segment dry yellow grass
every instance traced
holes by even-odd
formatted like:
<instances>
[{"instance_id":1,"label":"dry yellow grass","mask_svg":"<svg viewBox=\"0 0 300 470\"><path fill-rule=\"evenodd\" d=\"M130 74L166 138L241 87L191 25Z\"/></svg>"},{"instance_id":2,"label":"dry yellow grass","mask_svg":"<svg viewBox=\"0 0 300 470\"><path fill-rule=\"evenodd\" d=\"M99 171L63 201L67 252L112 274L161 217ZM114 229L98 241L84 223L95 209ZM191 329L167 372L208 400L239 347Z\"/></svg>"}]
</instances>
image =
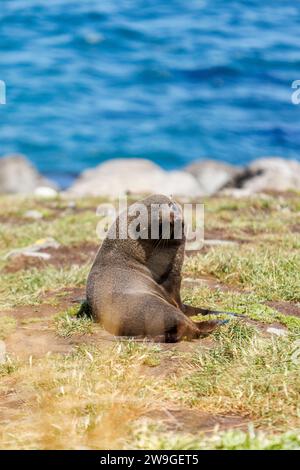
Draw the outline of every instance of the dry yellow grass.
<instances>
[{"instance_id":1,"label":"dry yellow grass","mask_svg":"<svg viewBox=\"0 0 300 470\"><path fill-rule=\"evenodd\" d=\"M75 353L65 357L53 356L23 364L11 375L6 376L1 385L2 405L0 411L5 410L5 395L13 396L13 402L2 422L0 429L0 448L5 449L13 448L26 449L77 449L81 448L96 449L119 448L123 446L128 435L132 422L150 410L155 404L155 393L152 382L140 374L140 369L152 351L138 346L133 352L131 344L120 344L101 351L97 349L80 349Z\"/></svg>"}]
</instances>

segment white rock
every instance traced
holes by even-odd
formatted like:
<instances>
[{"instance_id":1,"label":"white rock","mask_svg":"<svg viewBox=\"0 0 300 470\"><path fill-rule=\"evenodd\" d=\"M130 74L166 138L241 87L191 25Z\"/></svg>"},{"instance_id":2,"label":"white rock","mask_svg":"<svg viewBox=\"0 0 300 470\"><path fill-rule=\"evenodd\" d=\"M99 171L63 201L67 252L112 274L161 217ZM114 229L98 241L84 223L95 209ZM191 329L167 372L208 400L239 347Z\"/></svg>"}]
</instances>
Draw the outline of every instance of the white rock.
<instances>
[{"instance_id":1,"label":"white rock","mask_svg":"<svg viewBox=\"0 0 300 470\"><path fill-rule=\"evenodd\" d=\"M225 186L232 182L235 177L241 172L241 168L228 164L214 160L205 159L203 160L197 161L187 166L185 170L194 176L198 181L200 187L203 193L207 195L211 195L217 192Z\"/></svg>"},{"instance_id":2,"label":"white rock","mask_svg":"<svg viewBox=\"0 0 300 470\"><path fill-rule=\"evenodd\" d=\"M300 190L300 162L293 160L289 160L277 157L270 158L263 158L253 161L245 170L244 176L240 179L240 184L242 188L252 193L267 191L273 191Z\"/></svg>"},{"instance_id":3,"label":"white rock","mask_svg":"<svg viewBox=\"0 0 300 470\"><path fill-rule=\"evenodd\" d=\"M39 198L49 199L53 199L57 197L58 196L58 192L54 189L48 186L39 186L41 187L37 187L34 192L34 195Z\"/></svg>"},{"instance_id":4,"label":"white rock","mask_svg":"<svg viewBox=\"0 0 300 470\"><path fill-rule=\"evenodd\" d=\"M48 186L52 188L56 187L54 183L51 182L38 173L36 169L26 157L19 154L0 158L0 193L11 193L32 194L38 186Z\"/></svg>"},{"instance_id":5,"label":"white rock","mask_svg":"<svg viewBox=\"0 0 300 470\"><path fill-rule=\"evenodd\" d=\"M35 210L30 210L26 212L25 213L24 215L26 218L38 220L43 218L43 214L39 211Z\"/></svg>"},{"instance_id":6,"label":"white rock","mask_svg":"<svg viewBox=\"0 0 300 470\"><path fill-rule=\"evenodd\" d=\"M8 258L20 255L38 257L45 259L50 259L51 255L46 253L42 253L42 249L43 250L50 248L58 249L61 245L54 239L50 237L38 240L33 244L29 246L12 250L5 255L4 259L8 259Z\"/></svg>"},{"instance_id":7,"label":"white rock","mask_svg":"<svg viewBox=\"0 0 300 470\"><path fill-rule=\"evenodd\" d=\"M227 188L220 191L220 194L226 197L231 197L237 199L248 198L253 195L251 191L247 189L233 188Z\"/></svg>"},{"instance_id":8,"label":"white rock","mask_svg":"<svg viewBox=\"0 0 300 470\"><path fill-rule=\"evenodd\" d=\"M165 171L153 162L143 159L115 159L104 163L95 168L87 170L77 179L73 185L66 193L75 196L82 196L86 195L119 197L117 196L127 194L148 194L159 193L168 195L196 197L203 195L196 180L191 174L181 171Z\"/></svg>"},{"instance_id":9,"label":"white rock","mask_svg":"<svg viewBox=\"0 0 300 470\"><path fill-rule=\"evenodd\" d=\"M21 254L27 257L39 258L40 259L47 260L51 259L52 256L50 254L41 252L35 252L25 251Z\"/></svg>"},{"instance_id":10,"label":"white rock","mask_svg":"<svg viewBox=\"0 0 300 470\"><path fill-rule=\"evenodd\" d=\"M186 172L182 171L170 171L168 172L164 172L162 186L160 184L155 188L155 192L167 195L196 197L201 196L205 194L200 188L196 180L193 176Z\"/></svg>"},{"instance_id":11,"label":"white rock","mask_svg":"<svg viewBox=\"0 0 300 470\"><path fill-rule=\"evenodd\" d=\"M288 334L286 330L278 328L272 327L268 327L266 331L271 334L273 334L277 336L287 336Z\"/></svg>"},{"instance_id":12,"label":"white rock","mask_svg":"<svg viewBox=\"0 0 300 470\"><path fill-rule=\"evenodd\" d=\"M208 239L204 239L204 245L211 246L221 246L219 245L226 246L231 246L238 245L238 242L233 241L229 240Z\"/></svg>"}]
</instances>

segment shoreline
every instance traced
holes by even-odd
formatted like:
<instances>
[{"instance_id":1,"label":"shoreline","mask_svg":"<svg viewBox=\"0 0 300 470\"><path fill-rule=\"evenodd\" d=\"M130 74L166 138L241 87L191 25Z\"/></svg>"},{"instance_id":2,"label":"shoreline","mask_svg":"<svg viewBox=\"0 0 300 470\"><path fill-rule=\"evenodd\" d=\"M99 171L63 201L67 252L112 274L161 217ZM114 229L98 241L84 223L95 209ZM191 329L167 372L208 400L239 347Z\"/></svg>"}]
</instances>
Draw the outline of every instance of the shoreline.
<instances>
[{"instance_id":1,"label":"shoreline","mask_svg":"<svg viewBox=\"0 0 300 470\"><path fill-rule=\"evenodd\" d=\"M107 160L92 168L88 168L81 173L73 172L66 173L54 172L40 173L37 169L24 155L12 155L0 157L0 193L18 193L27 194L34 193L38 188L47 187L59 192L64 192L75 197L88 196L116 196L124 194L136 194L159 193L190 198L213 195L227 191L230 195L243 196L266 191L286 191L291 190L300 191L300 161L278 157L259 158L244 166L238 166L217 160L207 159L197 160L179 169L165 169L150 160L142 158L116 158Z\"/></svg>"},{"instance_id":2,"label":"shoreline","mask_svg":"<svg viewBox=\"0 0 300 470\"><path fill-rule=\"evenodd\" d=\"M93 166L87 166L81 171L77 171L75 172L62 170L48 171L39 170L35 164L28 157L28 159L36 168L43 177L51 181L57 185L61 191L67 190L86 170L91 170L95 169L100 165L112 161L120 159L124 160L141 159L147 159L143 157L131 157L126 156L122 157L117 157L111 158L109 157L102 160L97 164ZM160 164L150 158L148 160L157 165L167 172L174 171L184 171L186 167L201 162L208 160L217 164L230 166L237 169L246 168L258 159L264 158L274 158L271 157L260 156L260 157L250 159L241 165L236 164L226 160L217 159L212 157L208 158L204 157L192 160L185 164L174 166L165 166ZM288 157L275 156L275 158L280 158L288 162L295 161L300 163L300 159ZM4 156L0 156L0 162L2 157Z\"/></svg>"}]
</instances>

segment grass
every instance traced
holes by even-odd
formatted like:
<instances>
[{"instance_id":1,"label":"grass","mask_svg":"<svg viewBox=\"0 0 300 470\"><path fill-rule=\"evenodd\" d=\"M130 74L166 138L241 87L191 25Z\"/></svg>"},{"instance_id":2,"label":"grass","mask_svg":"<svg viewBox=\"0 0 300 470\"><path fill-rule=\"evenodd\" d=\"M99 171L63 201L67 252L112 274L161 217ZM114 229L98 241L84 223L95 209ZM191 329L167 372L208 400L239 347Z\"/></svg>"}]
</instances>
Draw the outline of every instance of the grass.
<instances>
[{"instance_id":1,"label":"grass","mask_svg":"<svg viewBox=\"0 0 300 470\"><path fill-rule=\"evenodd\" d=\"M3 377L7 377L8 375L12 374L16 371L17 367L12 361L8 360L5 364L0 364L0 378Z\"/></svg>"},{"instance_id":2,"label":"grass","mask_svg":"<svg viewBox=\"0 0 300 470\"><path fill-rule=\"evenodd\" d=\"M291 428L299 426L300 407L299 402L300 385L299 366L299 358L295 353L299 348L298 336L262 338L254 328L237 321L232 321L229 325L223 328L216 334L218 345L207 352L194 355L189 371L183 379L174 381L172 386L182 394L182 400L195 407L215 413L234 413L244 416L251 416L253 421L261 426L285 430Z\"/></svg>"},{"instance_id":3,"label":"grass","mask_svg":"<svg viewBox=\"0 0 300 470\"><path fill-rule=\"evenodd\" d=\"M13 449L300 449L299 371L300 351L300 317L283 315L268 303L279 301L295 307L300 303L299 264L300 197L292 192L281 196L269 195L238 199L216 197L205 200L206 230L215 238L239 240L236 245L211 247L187 259L184 266L184 277L203 278L220 283L220 288L202 284L195 288L183 288L182 294L186 303L239 313L251 319L250 323L245 320L228 317L230 322L206 340L169 346L142 342L101 340L98 334L101 328L85 318L77 319L75 315L78 306L67 308L61 305L67 290L84 288L91 262L67 265L60 268L50 264L9 273L6 269L11 261L2 259L8 251L34 243L39 238L52 237L64 246L89 242L98 243L96 232L96 207L104 200L99 198L84 198L77 201L74 209L63 197L48 201L25 197L0 197L0 266L1 274L0 297L0 339L8 344L11 333L22 331L41 342L48 330L61 348L66 347L64 354L49 353L44 356L31 356L28 344L23 343L27 354L19 358L10 350L6 363L0 365L0 448ZM209 435L197 426L196 415L193 430L171 412L175 409L190 415L205 413L212 417L233 416L240 418L241 424L221 431L217 426ZM24 306L35 308L49 303L57 313L50 317L18 315ZM286 328L287 335L283 337L267 334L266 327L280 324ZM26 219L25 212L32 209L40 211L44 217L37 221Z\"/></svg>"},{"instance_id":4,"label":"grass","mask_svg":"<svg viewBox=\"0 0 300 470\"><path fill-rule=\"evenodd\" d=\"M132 347L126 344L119 344L105 350L80 348L72 354L62 357L50 357L32 363L30 368L26 364L15 372L14 379L18 381L19 393L27 395L26 405L22 409L16 410L10 421L1 427L0 438L0 447L4 448L55 449L103 448L120 447L124 438L128 434L132 420L137 419L152 406L155 399L152 393L152 383L139 373L139 367L143 362L147 353L143 347ZM1 392L5 391L9 385L9 380L0 388ZM15 439L10 438L14 435Z\"/></svg>"},{"instance_id":5,"label":"grass","mask_svg":"<svg viewBox=\"0 0 300 470\"><path fill-rule=\"evenodd\" d=\"M85 317L79 318L75 317L78 310L78 306L71 308L66 311L59 314L55 317L55 323L56 333L60 336L65 337L69 337L69 336L81 334L82 335L87 334L91 334L93 331L94 322L89 318Z\"/></svg>"},{"instance_id":6,"label":"grass","mask_svg":"<svg viewBox=\"0 0 300 470\"><path fill-rule=\"evenodd\" d=\"M299 281L300 263L299 250L289 246L284 249L276 244L268 246L264 244L255 244L230 247L220 247L212 249L206 254L191 258L186 264L185 268L186 272L195 276L212 276L224 283L239 288L246 288L255 291L263 300L283 300L300 302L300 285Z\"/></svg>"},{"instance_id":7,"label":"grass","mask_svg":"<svg viewBox=\"0 0 300 470\"><path fill-rule=\"evenodd\" d=\"M103 348L81 346L71 354L64 356L51 356L20 365L15 371L10 370L0 387L0 393L4 393L11 388L12 380L17 385L16 399L23 396L23 406L14 410L9 421L2 424L0 435L0 448L63 449L142 448L146 449L259 448L292 448L299 447L297 411L299 388L298 366L291 361L290 339L271 341L265 352L265 344L258 339L254 330L234 323L215 338L220 341L218 348L209 352L200 349L191 356L177 354L175 359L181 363L176 377L154 377L141 374L147 363L153 368L153 357L160 355L161 361L170 354L157 346L138 344L129 341L118 344L110 344ZM211 437L199 433L173 432L150 418L154 410L183 405L192 409L201 409L211 413L242 412L245 417L250 412L255 426L264 425L265 431L244 431L234 430L220 433L216 430Z\"/></svg>"},{"instance_id":8,"label":"grass","mask_svg":"<svg viewBox=\"0 0 300 470\"><path fill-rule=\"evenodd\" d=\"M264 297L253 292L249 292L223 291L220 289L213 290L207 287L200 288L184 289L182 294L185 303L193 305L202 305L210 309L214 310L218 309L223 311L234 312L256 321L270 324L279 322L287 327L293 333L300 333L300 317L287 316L279 312L275 309L265 304Z\"/></svg>"},{"instance_id":9,"label":"grass","mask_svg":"<svg viewBox=\"0 0 300 470\"><path fill-rule=\"evenodd\" d=\"M2 316L4 317L0 317L0 340L3 340L15 331L16 327L16 321L13 317L7 316Z\"/></svg>"},{"instance_id":10,"label":"grass","mask_svg":"<svg viewBox=\"0 0 300 470\"><path fill-rule=\"evenodd\" d=\"M179 436L173 432L164 432L160 429L156 427L150 426L146 423L137 430L135 437L133 449L160 450L300 450L300 432L289 432L279 435L269 435L261 431L255 432L251 429L247 432L239 430L234 430L219 432L210 437L203 435L196 436L186 435Z\"/></svg>"},{"instance_id":11,"label":"grass","mask_svg":"<svg viewBox=\"0 0 300 470\"><path fill-rule=\"evenodd\" d=\"M29 270L23 271L12 274L4 274L1 279L0 296L0 307L6 309L21 305L35 305L42 302L45 293L69 287L83 286L89 269L88 265L79 266L75 265L62 269L58 269L52 266L47 267L42 270L34 268Z\"/></svg>"}]
</instances>

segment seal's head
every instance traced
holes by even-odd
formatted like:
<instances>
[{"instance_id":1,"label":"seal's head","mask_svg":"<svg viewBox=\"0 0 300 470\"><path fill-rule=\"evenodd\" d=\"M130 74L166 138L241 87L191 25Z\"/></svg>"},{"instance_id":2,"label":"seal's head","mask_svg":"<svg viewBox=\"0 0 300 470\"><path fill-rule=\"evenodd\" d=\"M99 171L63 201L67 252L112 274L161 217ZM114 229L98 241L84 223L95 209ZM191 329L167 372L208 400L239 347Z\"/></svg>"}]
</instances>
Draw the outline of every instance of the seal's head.
<instances>
[{"instance_id":1,"label":"seal's head","mask_svg":"<svg viewBox=\"0 0 300 470\"><path fill-rule=\"evenodd\" d=\"M173 199L163 195L152 195L139 202L132 205L128 210L129 224L129 235L136 239L147 240L151 243L160 240L165 240L169 242L181 240L184 238L184 223L182 211L180 205L175 201Z\"/></svg>"}]
</instances>

